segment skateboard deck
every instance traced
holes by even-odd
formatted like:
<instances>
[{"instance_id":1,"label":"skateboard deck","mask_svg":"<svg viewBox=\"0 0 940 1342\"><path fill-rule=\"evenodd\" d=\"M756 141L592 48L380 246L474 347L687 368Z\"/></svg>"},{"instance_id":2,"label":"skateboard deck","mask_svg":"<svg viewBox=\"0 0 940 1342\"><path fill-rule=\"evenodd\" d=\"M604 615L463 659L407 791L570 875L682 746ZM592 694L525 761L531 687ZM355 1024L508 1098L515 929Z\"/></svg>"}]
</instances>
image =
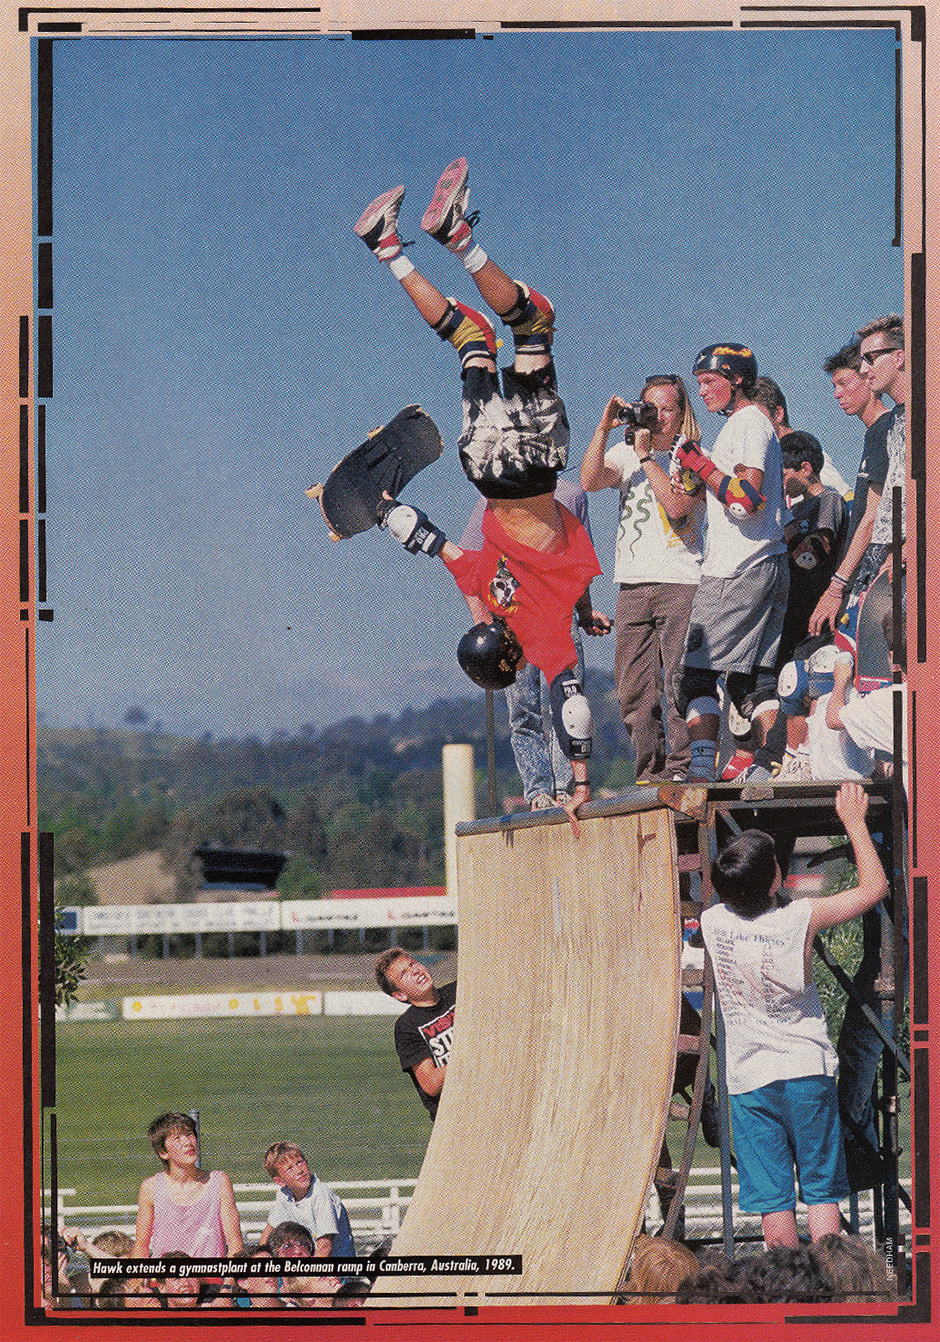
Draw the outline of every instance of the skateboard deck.
<instances>
[{"instance_id":1,"label":"skateboard deck","mask_svg":"<svg viewBox=\"0 0 940 1342\"><path fill-rule=\"evenodd\" d=\"M860 597L856 635L856 688L863 694L892 682L892 653L887 641L884 625L885 617L892 612L893 590L890 572L880 572Z\"/></svg>"},{"instance_id":2,"label":"skateboard deck","mask_svg":"<svg viewBox=\"0 0 940 1342\"><path fill-rule=\"evenodd\" d=\"M367 530L378 522L379 509L385 494L397 499L400 492L419 471L440 457L444 444L437 426L419 406L411 405L399 412L388 424L373 431L366 440L338 463L322 485L316 485L306 490L308 496L318 501L333 539L339 540Z\"/></svg>"}]
</instances>

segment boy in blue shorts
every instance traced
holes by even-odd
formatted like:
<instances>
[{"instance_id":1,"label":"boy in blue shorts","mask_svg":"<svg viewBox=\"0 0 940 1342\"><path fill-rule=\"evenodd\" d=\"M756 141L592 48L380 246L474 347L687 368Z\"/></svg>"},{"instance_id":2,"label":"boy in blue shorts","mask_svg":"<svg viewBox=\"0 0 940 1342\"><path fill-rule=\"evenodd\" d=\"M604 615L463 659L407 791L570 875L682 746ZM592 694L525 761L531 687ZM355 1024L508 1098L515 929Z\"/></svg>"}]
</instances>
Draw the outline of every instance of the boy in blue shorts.
<instances>
[{"instance_id":1,"label":"boy in blue shorts","mask_svg":"<svg viewBox=\"0 0 940 1342\"><path fill-rule=\"evenodd\" d=\"M887 891L887 879L865 822L869 800L859 783L843 783L836 797L836 811L853 846L859 885L836 895L782 902L780 870L771 836L759 830L747 830L723 848L711 866L712 885L722 901L703 911L700 925L713 966L726 1033L726 1068L739 1177L739 1203L742 1211L761 1214L765 1245L797 1246L795 1165L812 1240L840 1231L839 1201L849 1194L839 1115L837 1087L838 1058L829 1036L811 968L812 940L820 930L847 922L874 907Z\"/></svg>"}]
</instances>

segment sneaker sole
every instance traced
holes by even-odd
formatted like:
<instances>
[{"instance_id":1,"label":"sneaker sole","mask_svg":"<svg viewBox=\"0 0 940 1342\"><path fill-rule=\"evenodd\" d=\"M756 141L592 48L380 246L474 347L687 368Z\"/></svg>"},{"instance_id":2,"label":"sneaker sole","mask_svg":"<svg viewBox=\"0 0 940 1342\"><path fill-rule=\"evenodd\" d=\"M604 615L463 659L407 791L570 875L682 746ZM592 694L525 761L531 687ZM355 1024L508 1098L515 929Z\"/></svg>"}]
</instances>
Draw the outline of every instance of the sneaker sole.
<instances>
[{"instance_id":1,"label":"sneaker sole","mask_svg":"<svg viewBox=\"0 0 940 1342\"><path fill-rule=\"evenodd\" d=\"M433 236L437 236L436 230L440 230L444 221L465 187L469 173L467 161L460 157L447 167L439 180L433 197L421 221L421 228Z\"/></svg>"},{"instance_id":2,"label":"sneaker sole","mask_svg":"<svg viewBox=\"0 0 940 1342\"><path fill-rule=\"evenodd\" d=\"M368 236L385 220L389 205L394 203L396 207L393 217L389 222L392 232L397 224L397 208L405 196L405 186L399 186L386 192L375 200L367 207L354 226L354 232L371 246L381 243L381 234L371 243Z\"/></svg>"}]
</instances>

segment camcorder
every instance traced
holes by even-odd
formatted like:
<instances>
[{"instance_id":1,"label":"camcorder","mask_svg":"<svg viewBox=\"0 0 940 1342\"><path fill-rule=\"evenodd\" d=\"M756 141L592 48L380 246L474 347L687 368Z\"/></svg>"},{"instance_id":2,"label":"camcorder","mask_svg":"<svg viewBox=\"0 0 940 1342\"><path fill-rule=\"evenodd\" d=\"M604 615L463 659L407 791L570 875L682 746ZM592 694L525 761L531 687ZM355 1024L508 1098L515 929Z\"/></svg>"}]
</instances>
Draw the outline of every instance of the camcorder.
<instances>
[{"instance_id":1,"label":"camcorder","mask_svg":"<svg viewBox=\"0 0 940 1342\"><path fill-rule=\"evenodd\" d=\"M642 400L628 403L619 410L618 423L626 430L624 435L626 443L632 443L637 429L647 429L652 430L656 426L658 419L658 412L655 406Z\"/></svg>"}]
</instances>

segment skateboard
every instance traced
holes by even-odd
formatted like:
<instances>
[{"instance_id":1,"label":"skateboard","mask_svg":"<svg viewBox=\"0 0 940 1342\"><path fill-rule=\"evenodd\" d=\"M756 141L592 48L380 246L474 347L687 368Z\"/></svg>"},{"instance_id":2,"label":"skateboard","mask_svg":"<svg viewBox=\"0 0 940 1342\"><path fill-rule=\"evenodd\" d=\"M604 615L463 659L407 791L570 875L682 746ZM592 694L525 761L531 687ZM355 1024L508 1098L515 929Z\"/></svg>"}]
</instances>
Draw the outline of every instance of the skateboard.
<instances>
[{"instance_id":1,"label":"skateboard","mask_svg":"<svg viewBox=\"0 0 940 1342\"><path fill-rule=\"evenodd\" d=\"M882 571L876 576L860 598L857 618L856 641L856 688L863 694L892 682L892 651L888 644L885 629L885 618L892 612L893 588L890 572Z\"/></svg>"},{"instance_id":2,"label":"skateboard","mask_svg":"<svg viewBox=\"0 0 940 1342\"><path fill-rule=\"evenodd\" d=\"M422 469L440 457L444 444L437 426L419 406L412 405L402 410L386 425L374 430L365 441L340 461L330 473L325 483L315 485L305 491L309 497L318 501L333 540L343 539L367 530L378 522L385 494L397 499L401 490Z\"/></svg>"}]
</instances>

